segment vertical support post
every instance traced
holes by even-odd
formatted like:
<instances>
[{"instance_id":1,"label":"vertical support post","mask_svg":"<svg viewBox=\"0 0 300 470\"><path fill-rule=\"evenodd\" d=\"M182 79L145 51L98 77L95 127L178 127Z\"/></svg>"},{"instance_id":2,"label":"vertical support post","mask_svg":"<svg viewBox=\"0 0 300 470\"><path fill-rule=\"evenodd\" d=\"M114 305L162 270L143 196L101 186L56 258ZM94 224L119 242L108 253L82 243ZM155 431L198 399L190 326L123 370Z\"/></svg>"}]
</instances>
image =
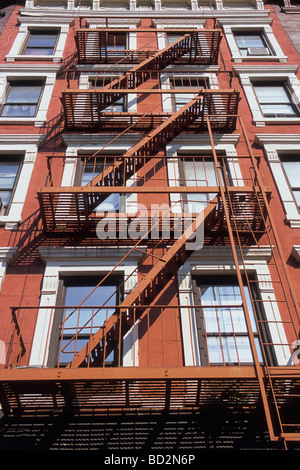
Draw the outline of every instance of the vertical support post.
<instances>
[{"instance_id":1,"label":"vertical support post","mask_svg":"<svg viewBox=\"0 0 300 470\"><path fill-rule=\"evenodd\" d=\"M213 138L209 115L206 116L207 124L212 150L218 182L226 220L227 224L228 230L234 262L239 286L241 294L242 301L249 338L254 364L263 402L266 418L270 439L275 440L274 428L273 427L268 400L264 383L263 371L261 366L259 360L255 344L254 336L252 330L249 312L247 304L242 276L240 269L239 262L232 229L225 196L225 190L223 185Z\"/></svg>"}]
</instances>

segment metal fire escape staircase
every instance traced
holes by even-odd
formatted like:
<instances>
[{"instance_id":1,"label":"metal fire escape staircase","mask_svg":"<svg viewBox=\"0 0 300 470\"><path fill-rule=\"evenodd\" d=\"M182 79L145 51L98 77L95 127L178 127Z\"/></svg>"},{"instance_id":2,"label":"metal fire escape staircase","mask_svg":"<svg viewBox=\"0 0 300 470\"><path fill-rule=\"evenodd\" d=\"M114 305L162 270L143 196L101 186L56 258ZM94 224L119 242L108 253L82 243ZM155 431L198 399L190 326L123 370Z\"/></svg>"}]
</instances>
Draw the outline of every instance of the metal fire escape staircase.
<instances>
[{"instance_id":1,"label":"metal fire escape staircase","mask_svg":"<svg viewBox=\"0 0 300 470\"><path fill-rule=\"evenodd\" d=\"M65 220L65 210L67 206L75 208L69 215L77 223L77 231L82 225L85 229L87 225L86 214L90 214L105 197L101 192L101 187L112 181L114 186L124 185L124 174L126 179L145 164L143 160L136 160L136 156L154 156L169 142L182 132L202 132L206 127L206 115L211 114L219 114L217 119L212 120L214 128L218 131L234 129L239 95L235 90L224 90L194 89L187 92L195 92L196 97L180 109L158 123L155 127L146 133L139 142L127 151L120 160L119 165L109 166L78 192L73 188L42 188L38 193L45 228L51 230L55 227L61 226L59 220ZM92 127L99 124L102 118L102 111L126 94L132 92L146 94L167 92L164 90L137 88L148 80L153 72L158 72L182 56L189 55L189 59L192 63L201 56L199 36L207 33L207 31L197 32L193 31L176 40L164 49L156 53L131 69L127 72L100 89L78 90L63 90L62 100L65 112L66 130L73 130L78 124L81 130L83 124L82 119L76 118L76 110L81 109L81 97L84 104L84 115L91 116L96 109L96 118L89 120L88 125ZM153 123L151 110L139 118L137 122L124 131L132 128L136 129L137 125L145 121ZM221 40L218 34L214 31L215 42ZM129 157L135 157L135 164L131 166ZM167 91L175 93L175 89ZM124 166L126 160L126 169Z\"/></svg>"}]
</instances>

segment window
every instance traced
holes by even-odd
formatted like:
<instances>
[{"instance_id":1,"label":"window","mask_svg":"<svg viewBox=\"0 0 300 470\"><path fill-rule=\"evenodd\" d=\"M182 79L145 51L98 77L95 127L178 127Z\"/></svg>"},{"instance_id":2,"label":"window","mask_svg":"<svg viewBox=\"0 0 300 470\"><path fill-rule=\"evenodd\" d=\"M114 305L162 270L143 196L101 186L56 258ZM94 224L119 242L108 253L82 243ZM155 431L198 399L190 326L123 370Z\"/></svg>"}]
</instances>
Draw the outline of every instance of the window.
<instances>
[{"instance_id":1,"label":"window","mask_svg":"<svg viewBox=\"0 0 300 470\"><path fill-rule=\"evenodd\" d=\"M38 105L43 87L43 82L39 81L9 81L6 99L4 105L2 106L1 117L34 117L36 114Z\"/></svg>"},{"instance_id":2,"label":"window","mask_svg":"<svg viewBox=\"0 0 300 470\"><path fill-rule=\"evenodd\" d=\"M123 50L127 49L127 35L124 33L108 33L107 40L107 51Z\"/></svg>"},{"instance_id":3,"label":"window","mask_svg":"<svg viewBox=\"0 0 300 470\"><path fill-rule=\"evenodd\" d=\"M199 89L207 88L206 86L205 79L202 77L194 76L190 75L189 77L179 76L181 77L171 77L170 82L171 88L176 88L181 89L179 88L190 89ZM182 107L194 98L197 95L194 93L177 93L173 95L173 105L174 111L178 111Z\"/></svg>"},{"instance_id":4,"label":"window","mask_svg":"<svg viewBox=\"0 0 300 470\"><path fill-rule=\"evenodd\" d=\"M54 30L31 30L24 51L24 55L28 56L29 55L53 55L57 41L58 36L58 32Z\"/></svg>"},{"instance_id":5,"label":"window","mask_svg":"<svg viewBox=\"0 0 300 470\"><path fill-rule=\"evenodd\" d=\"M200 349L201 365L216 364L244 364L253 362L252 353L247 328L240 289L236 278L232 276L224 276L223 278L219 276L195 276L193 279L193 287L195 304L202 307L195 307L198 339ZM252 306L248 287L244 285L244 289L253 333L259 359L262 363L262 357L255 318Z\"/></svg>"},{"instance_id":6,"label":"window","mask_svg":"<svg viewBox=\"0 0 300 470\"><path fill-rule=\"evenodd\" d=\"M270 49L267 44L267 42L262 32L254 31L235 31L234 34L241 56L267 56L272 54Z\"/></svg>"},{"instance_id":7,"label":"window","mask_svg":"<svg viewBox=\"0 0 300 470\"><path fill-rule=\"evenodd\" d=\"M87 157L78 161L77 168L77 173L75 179L75 185L81 186L85 186L94 179L94 178L102 173L104 169L114 164L114 159L105 158L105 164L103 158L91 158ZM125 197L118 193L112 193L105 198L94 210L97 212L114 212L125 211Z\"/></svg>"},{"instance_id":8,"label":"window","mask_svg":"<svg viewBox=\"0 0 300 470\"><path fill-rule=\"evenodd\" d=\"M276 82L272 83L260 82L254 82L253 86L257 98L261 108L262 113L266 117L295 117L299 115L298 108L296 104L294 103L291 92L288 86L285 82Z\"/></svg>"},{"instance_id":9,"label":"window","mask_svg":"<svg viewBox=\"0 0 300 470\"><path fill-rule=\"evenodd\" d=\"M0 215L5 215L9 210L12 199L18 180L20 172L21 164L21 155L12 155L6 156L2 155L4 156L0 156L0 199L1 197L0 206Z\"/></svg>"},{"instance_id":10,"label":"window","mask_svg":"<svg viewBox=\"0 0 300 470\"><path fill-rule=\"evenodd\" d=\"M215 186L219 186L214 162L212 157L198 155L191 157L186 156L179 160L179 172L181 185L191 186L192 187ZM184 193L182 196L184 203L187 204L187 210L190 212L201 212L208 202L214 198L217 195L213 193L206 193L202 192L200 193Z\"/></svg>"},{"instance_id":11,"label":"window","mask_svg":"<svg viewBox=\"0 0 300 470\"><path fill-rule=\"evenodd\" d=\"M299 154L295 155L285 155L280 157L284 171L297 205L300 206L300 161Z\"/></svg>"},{"instance_id":12,"label":"window","mask_svg":"<svg viewBox=\"0 0 300 470\"><path fill-rule=\"evenodd\" d=\"M112 102L110 105L105 108L101 110L101 112L106 113L110 112L117 113L121 113L126 111L127 109L127 104L128 100L126 95L122 95L118 100ZM91 78L90 83L92 88L101 88L109 84L116 78L118 78L118 75L114 74L112 74L110 78L101 75L96 78ZM97 113L97 109L95 109L96 115Z\"/></svg>"},{"instance_id":13,"label":"window","mask_svg":"<svg viewBox=\"0 0 300 470\"><path fill-rule=\"evenodd\" d=\"M58 308L51 340L49 360L51 365L59 363L62 366L67 364L73 360L75 353L80 351L89 340L91 336L97 332L108 318L114 313L115 309L110 307L120 304L120 290L121 278L116 276L111 276L103 281L103 277L99 276L67 276L60 280L60 285L57 303L66 308ZM118 355L118 345L105 359L105 366L112 366L117 365ZM97 358L92 358L92 365L103 365L97 362Z\"/></svg>"}]
</instances>

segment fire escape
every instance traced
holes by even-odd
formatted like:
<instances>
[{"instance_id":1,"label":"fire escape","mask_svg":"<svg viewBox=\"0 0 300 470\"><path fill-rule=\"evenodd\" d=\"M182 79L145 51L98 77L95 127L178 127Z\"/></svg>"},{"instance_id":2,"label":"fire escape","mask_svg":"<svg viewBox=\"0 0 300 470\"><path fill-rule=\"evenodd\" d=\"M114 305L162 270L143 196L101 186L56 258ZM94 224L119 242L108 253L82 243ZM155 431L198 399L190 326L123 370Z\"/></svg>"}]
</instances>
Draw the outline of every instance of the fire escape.
<instances>
[{"instance_id":1,"label":"fire escape","mask_svg":"<svg viewBox=\"0 0 300 470\"><path fill-rule=\"evenodd\" d=\"M299 328L294 324L298 308L292 288L286 286L283 277L289 279L269 208L269 191L261 177L259 159L254 156L238 111L239 93L233 88L211 89L207 86L163 89L160 79L170 65L217 65L221 30L205 28L199 30L186 28L177 39L160 51L109 50L110 37L120 30L79 28L76 39L79 65L100 64L127 64L123 72L107 73L102 85L86 89L79 89L76 72L68 81L69 85L62 93L66 132L111 133L113 142L116 132L121 136L127 133L139 136L139 141L121 155L104 154L106 150L76 157L94 169L91 180L86 185L62 186L56 182L55 166L60 164L63 157L53 155L48 158L49 177L46 186L39 188L38 195L45 234L52 240L66 239L70 236L91 237L98 246L113 244L128 246L128 254L139 253L142 258L137 270L143 274L137 284L97 330L93 327L85 345L78 349L69 364L36 368L28 368L33 332L24 334L21 326L27 315L37 315L41 307L16 307L12 309L12 327L9 338L7 364L1 372L0 397L4 413L34 413L71 407L74 412L106 412L160 410L177 411L207 409L248 410L262 403L271 441L292 442L300 440L298 419L294 412L299 394L299 366L275 366L270 363L266 350L277 345L260 335L264 359L262 364L257 353L244 286L244 277L248 286L253 281L246 273L244 253L248 246L269 247L272 273L282 291L280 307L285 313L284 320L274 320L275 327L290 329L290 338L297 338ZM182 305L160 305L159 295L162 288L183 265L192 253L188 244L201 227L204 234L204 245L224 245L230 247L240 290L253 358L253 365L163 366L122 367L120 356L117 367L106 367L106 360L117 347L120 353L123 338L130 332L135 336L135 325L148 318L155 311L158 316L172 310L180 317ZM117 230L102 241L96 235L97 225L107 217L107 213L97 210L110 194L171 194L210 195L201 212L176 215L172 210L151 220L147 214L141 218L145 233L138 241L122 235L133 217L120 211L113 215ZM202 159L203 167L210 158L214 163L216 184L187 184L183 178L171 177L169 158L165 153L166 145L182 134L205 134L209 136L212 154L205 156L174 156L175 163ZM147 97L163 96L166 92L170 96L192 94L193 98L173 112L163 112L155 106L145 113L117 112L106 111L125 97L134 94ZM237 148L243 176L228 176L229 157L218 154L215 144L215 134L237 133L241 136ZM154 28L141 28L129 32L153 33ZM156 238L149 243L147 235L156 228ZM167 235L163 233L165 219L171 225ZM261 333L266 321L256 318ZM97 311L112 308L109 304L95 307ZM71 315L82 308L82 304L72 307ZM259 301L251 296L251 302L256 308ZM79 338L81 326L71 340ZM168 33L179 34L178 30L169 28ZM49 308L53 316L58 306ZM100 283L113 273L114 268Z\"/></svg>"}]
</instances>

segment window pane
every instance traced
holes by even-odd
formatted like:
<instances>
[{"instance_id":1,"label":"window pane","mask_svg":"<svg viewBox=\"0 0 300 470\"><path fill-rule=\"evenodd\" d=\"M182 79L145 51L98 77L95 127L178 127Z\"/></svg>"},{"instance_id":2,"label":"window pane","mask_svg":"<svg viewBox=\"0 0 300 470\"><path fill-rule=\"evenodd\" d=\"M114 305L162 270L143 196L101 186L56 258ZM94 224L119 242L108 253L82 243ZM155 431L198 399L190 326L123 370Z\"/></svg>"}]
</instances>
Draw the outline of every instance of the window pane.
<instances>
[{"instance_id":1,"label":"window pane","mask_svg":"<svg viewBox=\"0 0 300 470\"><path fill-rule=\"evenodd\" d=\"M18 171L19 165L19 163L1 162L0 160L0 188L11 189L13 188L16 176Z\"/></svg>"},{"instance_id":2,"label":"window pane","mask_svg":"<svg viewBox=\"0 0 300 470\"><path fill-rule=\"evenodd\" d=\"M117 193L112 193L106 197L104 201L99 204L94 211L102 212L109 211L120 211L120 195ZM95 177L100 174L103 170L103 164L99 164L94 166L86 166L82 178L82 186L86 185Z\"/></svg>"},{"instance_id":3,"label":"window pane","mask_svg":"<svg viewBox=\"0 0 300 470\"><path fill-rule=\"evenodd\" d=\"M288 115L293 116L296 114L292 106L293 105L276 104L272 104L274 105L262 105L261 108L264 115L269 116L274 116L278 115L278 116L282 115L283 116Z\"/></svg>"},{"instance_id":4,"label":"window pane","mask_svg":"<svg viewBox=\"0 0 300 470\"><path fill-rule=\"evenodd\" d=\"M235 33L236 40L239 47L245 48L258 47L265 47L265 44L260 34L245 34Z\"/></svg>"},{"instance_id":5,"label":"window pane","mask_svg":"<svg viewBox=\"0 0 300 470\"><path fill-rule=\"evenodd\" d=\"M39 99L41 91L41 86L37 85L32 86L30 85L12 85L9 92L6 102L7 104L11 104L18 103L18 104L25 103L37 103Z\"/></svg>"},{"instance_id":6,"label":"window pane","mask_svg":"<svg viewBox=\"0 0 300 470\"><path fill-rule=\"evenodd\" d=\"M36 109L36 105L5 105L3 109L2 116L7 117L34 117L35 115Z\"/></svg>"},{"instance_id":7,"label":"window pane","mask_svg":"<svg viewBox=\"0 0 300 470\"><path fill-rule=\"evenodd\" d=\"M300 161L284 161L283 164L284 169L291 186L300 188Z\"/></svg>"},{"instance_id":8,"label":"window pane","mask_svg":"<svg viewBox=\"0 0 300 470\"><path fill-rule=\"evenodd\" d=\"M289 97L286 91L283 86L279 85L261 86L259 86L255 85L254 88L260 103L289 103L290 101Z\"/></svg>"},{"instance_id":9,"label":"window pane","mask_svg":"<svg viewBox=\"0 0 300 470\"><path fill-rule=\"evenodd\" d=\"M5 208L7 207L10 201L11 195L11 191L4 191L0 190L0 197L3 204Z\"/></svg>"},{"instance_id":10,"label":"window pane","mask_svg":"<svg viewBox=\"0 0 300 470\"><path fill-rule=\"evenodd\" d=\"M57 33L49 34L35 34L32 32L28 41L27 47L38 48L54 48L56 41L57 37Z\"/></svg>"},{"instance_id":11,"label":"window pane","mask_svg":"<svg viewBox=\"0 0 300 470\"><path fill-rule=\"evenodd\" d=\"M65 330L68 329L67 333L75 333L77 328L85 327L79 334L90 334L91 328L96 331L113 312L113 309L105 308L98 308L107 303L107 306L116 305L116 285L109 285L106 284L98 286L94 292L91 291L95 288L95 284L79 285L70 286L66 287L66 294L65 305L77 306L81 304L83 305L78 308L66 309L64 326ZM96 308L83 308L88 306L93 307L98 307Z\"/></svg>"}]
</instances>

